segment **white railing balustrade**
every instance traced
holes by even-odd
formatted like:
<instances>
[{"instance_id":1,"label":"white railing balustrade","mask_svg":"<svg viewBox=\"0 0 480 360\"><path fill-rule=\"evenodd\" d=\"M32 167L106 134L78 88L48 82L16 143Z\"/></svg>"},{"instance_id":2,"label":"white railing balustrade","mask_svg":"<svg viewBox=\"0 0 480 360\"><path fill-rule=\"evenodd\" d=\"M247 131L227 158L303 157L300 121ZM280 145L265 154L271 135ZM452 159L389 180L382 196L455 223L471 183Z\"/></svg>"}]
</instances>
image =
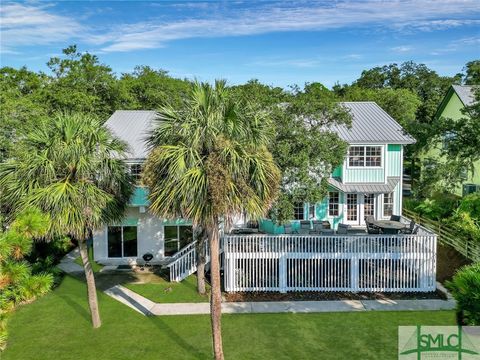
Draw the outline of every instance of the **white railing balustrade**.
<instances>
[{"instance_id":1,"label":"white railing balustrade","mask_svg":"<svg viewBox=\"0 0 480 360\"><path fill-rule=\"evenodd\" d=\"M414 235L240 235L225 235L223 239L224 263L224 278L225 290L229 292L256 291L332 291L373 292L377 291L394 292L434 291L436 286L436 235L422 228L421 233Z\"/></svg>"}]
</instances>

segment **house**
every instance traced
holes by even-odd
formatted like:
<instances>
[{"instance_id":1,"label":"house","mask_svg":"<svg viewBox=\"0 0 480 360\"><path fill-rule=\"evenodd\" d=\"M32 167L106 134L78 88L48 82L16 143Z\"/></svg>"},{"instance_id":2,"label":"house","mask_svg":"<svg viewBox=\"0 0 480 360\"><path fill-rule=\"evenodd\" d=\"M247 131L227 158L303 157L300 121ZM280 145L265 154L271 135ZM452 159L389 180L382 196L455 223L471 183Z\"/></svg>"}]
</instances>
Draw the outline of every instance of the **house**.
<instances>
[{"instance_id":1,"label":"house","mask_svg":"<svg viewBox=\"0 0 480 360\"><path fill-rule=\"evenodd\" d=\"M399 124L374 102L344 102L343 105L352 113L352 127L338 126L333 128L350 146L343 165L336 169L328 180L330 185L328 196L319 204L297 204L295 211L295 221L306 219L328 220L335 229L340 222L356 227L365 226L364 217L371 215L378 219L388 219L392 215L400 215L402 207L402 162L404 145L413 143L414 139L404 132ZM182 219L159 219L148 211L147 189L139 183L131 200L123 220L115 224L110 224L100 231L95 232L93 240L95 261L104 264L134 264L142 261L142 256L147 253L153 254L152 264L165 264L183 248L192 241L192 226L189 221ZM116 136L127 142L130 148L128 163L132 174L140 179L141 167L147 155L148 151L145 140L152 128L152 122L155 117L155 111L116 111L105 124ZM259 223L262 231L268 233L282 233L284 229L268 220L264 220Z\"/></svg>"},{"instance_id":2,"label":"house","mask_svg":"<svg viewBox=\"0 0 480 360\"><path fill-rule=\"evenodd\" d=\"M352 125L350 129L345 126L336 126L332 128L340 137L349 144L347 155L342 165L335 169L328 180L329 188L328 194L322 202L316 204L300 203L295 205L292 228L298 228L300 220L322 220L327 221L335 228L341 223L356 227L365 227L365 217L373 215L376 220L388 219L393 215L401 215L402 209L402 190L403 156L404 146L416 142L413 138L405 132L399 124L378 105L374 102L345 102L341 104L348 109L352 118ZM283 226L277 226L267 219L263 219L260 223L261 229L268 233L276 234L283 233Z\"/></svg>"},{"instance_id":3,"label":"house","mask_svg":"<svg viewBox=\"0 0 480 360\"><path fill-rule=\"evenodd\" d=\"M265 219L259 223L264 233L224 234L222 242L222 261L224 290L229 291L354 291L435 291L436 235L430 230L402 217L396 225L415 227L414 231L391 234L376 233L318 234L302 234L274 235L283 232L282 228ZM331 129L350 144L344 163L332 172L329 180L329 195L320 204L298 204L295 213L297 225L300 219L328 220L335 228L340 222L356 227L363 227L365 215L384 220L401 213L403 146L415 142L397 123L374 102L341 103L352 113L352 128L340 126ZM161 219L149 212L148 191L139 181L123 219L93 233L94 261L108 265L141 264L143 255L149 253L153 255L152 264L167 265L171 281L180 281L196 271L196 246L193 240L191 223L183 219ZM155 111L117 111L106 121L106 126L117 136L129 144L130 154L127 160L131 173L139 179L148 150L145 143L155 117Z\"/></svg>"},{"instance_id":4,"label":"house","mask_svg":"<svg viewBox=\"0 0 480 360\"><path fill-rule=\"evenodd\" d=\"M434 119L447 118L457 120L466 116L462 111L468 106L472 105L475 101L474 90L475 86L459 85L452 85L448 90L445 96L439 106ZM474 171L465 171L462 183L454 189L455 194L462 196L475 192L480 192L480 160L475 164ZM422 176L428 176L428 170L433 167L442 160L440 153L448 140L448 134L446 134L443 141L435 146L422 156Z\"/></svg>"}]
</instances>

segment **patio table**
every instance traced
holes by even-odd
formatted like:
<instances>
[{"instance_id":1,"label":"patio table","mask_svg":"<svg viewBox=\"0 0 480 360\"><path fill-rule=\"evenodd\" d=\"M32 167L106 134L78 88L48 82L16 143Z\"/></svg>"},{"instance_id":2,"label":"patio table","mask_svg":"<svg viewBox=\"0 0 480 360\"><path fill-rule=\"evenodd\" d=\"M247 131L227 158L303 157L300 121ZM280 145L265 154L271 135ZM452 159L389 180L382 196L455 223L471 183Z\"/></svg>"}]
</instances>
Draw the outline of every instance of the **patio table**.
<instances>
[{"instance_id":1,"label":"patio table","mask_svg":"<svg viewBox=\"0 0 480 360\"><path fill-rule=\"evenodd\" d=\"M402 223L397 221L387 220L376 220L372 221L372 224L384 230L383 232L387 234L394 234L398 233L398 231L405 229L406 225Z\"/></svg>"}]
</instances>

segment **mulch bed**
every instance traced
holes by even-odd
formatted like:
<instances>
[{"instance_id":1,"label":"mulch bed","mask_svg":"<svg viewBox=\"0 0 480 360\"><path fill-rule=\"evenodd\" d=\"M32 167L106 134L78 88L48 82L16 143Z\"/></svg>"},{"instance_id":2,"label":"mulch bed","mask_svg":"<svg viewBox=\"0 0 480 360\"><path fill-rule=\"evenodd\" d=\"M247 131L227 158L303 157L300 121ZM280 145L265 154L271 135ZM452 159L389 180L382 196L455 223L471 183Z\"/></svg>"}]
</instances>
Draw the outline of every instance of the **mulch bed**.
<instances>
[{"instance_id":1,"label":"mulch bed","mask_svg":"<svg viewBox=\"0 0 480 360\"><path fill-rule=\"evenodd\" d=\"M402 300L425 299L438 299L445 300L445 295L438 290L430 293L420 292L386 293L361 293L339 292L293 292L285 294L273 292L252 292L226 293L224 296L227 302L248 302L271 301L309 301L332 300Z\"/></svg>"}]
</instances>

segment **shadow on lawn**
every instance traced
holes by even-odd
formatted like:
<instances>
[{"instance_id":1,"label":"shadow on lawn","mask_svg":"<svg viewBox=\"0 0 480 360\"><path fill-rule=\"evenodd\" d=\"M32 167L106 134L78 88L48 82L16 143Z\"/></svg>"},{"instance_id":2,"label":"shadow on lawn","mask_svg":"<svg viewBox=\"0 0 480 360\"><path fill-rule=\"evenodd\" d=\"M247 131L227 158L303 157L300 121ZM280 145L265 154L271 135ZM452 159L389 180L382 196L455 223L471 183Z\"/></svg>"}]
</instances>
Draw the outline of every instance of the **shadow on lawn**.
<instances>
[{"instance_id":1,"label":"shadow on lawn","mask_svg":"<svg viewBox=\"0 0 480 360\"><path fill-rule=\"evenodd\" d=\"M59 295L57 296L61 299L76 312L88 322L92 321L91 320L90 312L83 307L71 297L67 295Z\"/></svg>"},{"instance_id":2,"label":"shadow on lawn","mask_svg":"<svg viewBox=\"0 0 480 360\"><path fill-rule=\"evenodd\" d=\"M156 327L160 329L160 331L169 337L179 346L187 351L196 358L208 359L212 357L212 353L206 353L202 351L197 347L196 347L184 340L183 335L178 333L174 329L164 322L161 316L146 316Z\"/></svg>"}]
</instances>

